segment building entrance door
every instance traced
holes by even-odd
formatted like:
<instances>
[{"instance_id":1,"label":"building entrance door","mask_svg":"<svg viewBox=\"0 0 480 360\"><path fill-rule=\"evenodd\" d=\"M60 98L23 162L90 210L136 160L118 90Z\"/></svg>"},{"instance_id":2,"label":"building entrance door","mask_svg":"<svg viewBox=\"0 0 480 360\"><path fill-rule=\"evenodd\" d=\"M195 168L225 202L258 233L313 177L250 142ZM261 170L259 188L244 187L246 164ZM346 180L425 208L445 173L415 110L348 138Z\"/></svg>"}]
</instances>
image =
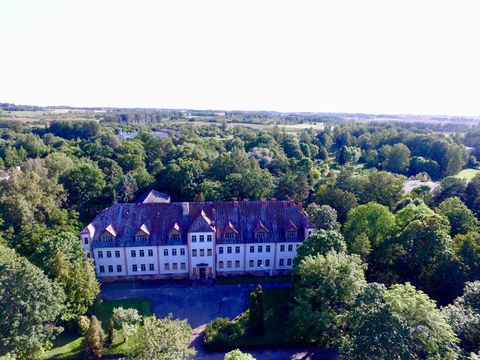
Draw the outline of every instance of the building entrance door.
<instances>
[{"instance_id":1,"label":"building entrance door","mask_svg":"<svg viewBox=\"0 0 480 360\"><path fill-rule=\"evenodd\" d=\"M200 269L199 267L199 275L200 279L206 279L206 269L205 267L201 267Z\"/></svg>"}]
</instances>

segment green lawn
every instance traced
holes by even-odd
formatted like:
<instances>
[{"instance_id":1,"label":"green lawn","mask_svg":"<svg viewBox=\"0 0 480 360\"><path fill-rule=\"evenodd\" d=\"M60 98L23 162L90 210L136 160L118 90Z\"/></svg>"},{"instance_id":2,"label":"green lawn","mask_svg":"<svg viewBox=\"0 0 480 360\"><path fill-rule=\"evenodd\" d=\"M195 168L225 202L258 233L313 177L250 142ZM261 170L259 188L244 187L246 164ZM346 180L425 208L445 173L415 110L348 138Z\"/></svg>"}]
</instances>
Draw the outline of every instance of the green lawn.
<instances>
[{"instance_id":1,"label":"green lawn","mask_svg":"<svg viewBox=\"0 0 480 360\"><path fill-rule=\"evenodd\" d=\"M83 338L75 332L64 332L54 341L53 349L48 352L46 356L47 359L84 359L85 357L81 349ZM151 316L152 314L150 303L147 299L126 299L128 300L108 301L102 301L94 305L93 312L102 323L102 326L106 332L108 325L108 321L112 313L114 308L122 306L125 308L136 308L142 316ZM121 355L127 353L134 343L130 338L126 343L121 332L117 330L112 347L107 350L106 354L113 355Z\"/></svg>"},{"instance_id":2,"label":"green lawn","mask_svg":"<svg viewBox=\"0 0 480 360\"><path fill-rule=\"evenodd\" d=\"M476 169L464 169L455 175L455 177L466 180L470 180L474 178L479 172L480 174L480 170Z\"/></svg>"},{"instance_id":3,"label":"green lawn","mask_svg":"<svg viewBox=\"0 0 480 360\"><path fill-rule=\"evenodd\" d=\"M290 289L274 289L270 290L264 290L265 331L264 336L256 336L249 334L248 327L248 310L246 311L230 322L231 326L220 332L217 339L221 339L219 343L212 343L209 347L213 350L223 350L256 346L283 344L291 342L288 334L286 330L288 321L288 305L290 298Z\"/></svg>"}]
</instances>

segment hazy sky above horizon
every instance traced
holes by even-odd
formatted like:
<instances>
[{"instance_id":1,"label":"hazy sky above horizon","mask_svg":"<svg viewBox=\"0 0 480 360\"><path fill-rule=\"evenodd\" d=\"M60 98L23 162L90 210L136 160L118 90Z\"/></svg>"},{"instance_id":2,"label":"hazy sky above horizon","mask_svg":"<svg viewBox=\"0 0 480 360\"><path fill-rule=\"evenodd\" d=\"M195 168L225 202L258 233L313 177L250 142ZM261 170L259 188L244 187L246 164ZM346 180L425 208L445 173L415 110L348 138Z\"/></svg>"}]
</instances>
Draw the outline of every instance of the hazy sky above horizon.
<instances>
[{"instance_id":1,"label":"hazy sky above horizon","mask_svg":"<svg viewBox=\"0 0 480 360\"><path fill-rule=\"evenodd\" d=\"M94 106L301 111L480 115L480 26L478 1L404 0L400 1L378 0L295 1L267 0L131 0L0 0L0 102L13 102L18 104Z\"/></svg>"}]
</instances>

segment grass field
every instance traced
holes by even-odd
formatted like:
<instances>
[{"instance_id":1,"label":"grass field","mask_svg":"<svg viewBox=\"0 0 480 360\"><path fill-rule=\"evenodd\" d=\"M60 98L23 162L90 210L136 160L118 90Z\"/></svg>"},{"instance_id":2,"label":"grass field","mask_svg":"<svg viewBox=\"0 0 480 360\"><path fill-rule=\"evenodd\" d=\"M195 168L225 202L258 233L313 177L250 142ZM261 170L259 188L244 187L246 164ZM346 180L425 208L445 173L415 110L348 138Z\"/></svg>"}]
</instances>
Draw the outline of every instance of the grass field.
<instances>
[{"instance_id":1,"label":"grass field","mask_svg":"<svg viewBox=\"0 0 480 360\"><path fill-rule=\"evenodd\" d=\"M46 355L46 359L84 359L85 355L82 351L82 345L83 337L79 336L77 332L67 331L59 335L55 341L52 349ZM153 315L149 301L145 299L127 299L129 300L109 301L103 301L94 305L94 313L101 322L105 333L108 327L108 321L112 314L114 308L122 306L125 308L136 308L142 316L148 316ZM117 330L112 347L107 350L106 355L122 355L128 352L134 343L131 338L125 343L121 332Z\"/></svg>"},{"instance_id":2,"label":"grass field","mask_svg":"<svg viewBox=\"0 0 480 360\"><path fill-rule=\"evenodd\" d=\"M455 177L466 180L470 180L474 178L479 172L480 174L480 170L476 169L464 169L455 175Z\"/></svg>"},{"instance_id":3,"label":"grass field","mask_svg":"<svg viewBox=\"0 0 480 360\"><path fill-rule=\"evenodd\" d=\"M272 277L268 276L264 277L253 276L233 277L217 277L215 280L215 284L220 285L248 284L261 284L267 282L288 282L292 280L291 276L276 276Z\"/></svg>"}]
</instances>

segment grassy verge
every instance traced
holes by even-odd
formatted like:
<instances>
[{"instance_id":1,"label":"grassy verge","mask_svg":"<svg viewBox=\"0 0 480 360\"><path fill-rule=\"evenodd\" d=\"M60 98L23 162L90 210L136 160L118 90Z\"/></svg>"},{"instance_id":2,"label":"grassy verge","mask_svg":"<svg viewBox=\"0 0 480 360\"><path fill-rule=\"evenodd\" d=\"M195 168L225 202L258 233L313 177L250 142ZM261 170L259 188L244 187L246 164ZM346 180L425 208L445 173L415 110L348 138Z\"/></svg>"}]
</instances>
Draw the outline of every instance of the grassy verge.
<instances>
[{"instance_id":1,"label":"grassy verge","mask_svg":"<svg viewBox=\"0 0 480 360\"><path fill-rule=\"evenodd\" d=\"M288 304L290 297L290 289L273 289L271 290L264 290L265 332L263 336L256 336L249 334L248 327L248 310L243 313L235 319L230 322L231 325L227 331L228 333L224 333L220 335L223 340L227 339L226 343L218 344L205 344L213 350L218 350L261 346L290 343L291 341L287 332L288 312Z\"/></svg>"},{"instance_id":2,"label":"grassy verge","mask_svg":"<svg viewBox=\"0 0 480 360\"><path fill-rule=\"evenodd\" d=\"M263 277L250 276L234 277L219 277L214 280L217 285L223 285L246 284L260 284L268 282L287 282L291 281L291 276L288 275L284 276L279 276L269 277L271 276Z\"/></svg>"},{"instance_id":3,"label":"grassy verge","mask_svg":"<svg viewBox=\"0 0 480 360\"><path fill-rule=\"evenodd\" d=\"M83 337L74 332L64 332L54 341L53 348L46 355L46 359L84 359L85 355L82 350L82 345ZM108 321L112 314L114 308L121 306L125 308L136 308L142 316L148 316L152 315L150 303L147 299L128 299L126 300L104 301L96 303L93 309L93 314L102 322L102 327L106 332L108 325ZM107 355L119 355L126 354L134 344L132 340L124 341L123 335L120 331L116 331L112 346L106 352Z\"/></svg>"}]
</instances>

